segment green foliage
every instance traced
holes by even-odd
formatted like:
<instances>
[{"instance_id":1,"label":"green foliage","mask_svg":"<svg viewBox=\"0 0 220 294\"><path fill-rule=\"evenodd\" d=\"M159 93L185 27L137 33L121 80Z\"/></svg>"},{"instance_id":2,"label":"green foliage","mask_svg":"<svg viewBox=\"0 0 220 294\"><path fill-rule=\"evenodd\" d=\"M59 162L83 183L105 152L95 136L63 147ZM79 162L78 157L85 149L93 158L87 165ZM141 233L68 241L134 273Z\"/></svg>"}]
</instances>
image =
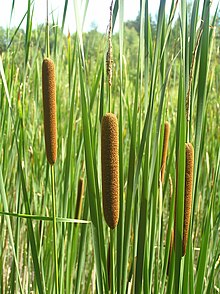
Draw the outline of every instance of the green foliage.
<instances>
[{"instance_id":1,"label":"green foliage","mask_svg":"<svg viewBox=\"0 0 220 294\"><path fill-rule=\"evenodd\" d=\"M1 53L5 51L6 51L7 45L7 37L5 29L2 27L0 27L0 51Z\"/></svg>"}]
</instances>

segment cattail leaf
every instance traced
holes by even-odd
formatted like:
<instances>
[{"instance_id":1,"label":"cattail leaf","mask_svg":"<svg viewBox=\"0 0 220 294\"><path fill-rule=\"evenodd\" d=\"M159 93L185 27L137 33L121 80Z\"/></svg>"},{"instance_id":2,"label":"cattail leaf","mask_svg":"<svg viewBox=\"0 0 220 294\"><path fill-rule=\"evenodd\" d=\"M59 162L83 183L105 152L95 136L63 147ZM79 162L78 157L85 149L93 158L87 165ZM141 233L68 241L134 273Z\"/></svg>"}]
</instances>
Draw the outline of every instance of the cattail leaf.
<instances>
[{"instance_id":1,"label":"cattail leaf","mask_svg":"<svg viewBox=\"0 0 220 294\"><path fill-rule=\"evenodd\" d=\"M61 25L62 31L64 29L65 19L66 19L66 15L68 4L68 0L65 0L64 8L63 12L62 23L62 27Z\"/></svg>"},{"instance_id":2,"label":"cattail leaf","mask_svg":"<svg viewBox=\"0 0 220 294\"><path fill-rule=\"evenodd\" d=\"M80 82L82 94L81 104L82 112L83 130L85 146L86 169L88 182L87 181L88 189L88 195L89 199L90 213L92 224L93 239L95 252L95 260L97 273L98 283L98 292L101 293L103 292L103 280L101 270L101 251L105 251L99 247L104 245L104 242L100 243L99 224L98 218L98 214L97 201L98 193L95 182L95 174L93 162L92 151L91 136L89 123L88 118L88 114L86 98L85 91L84 87L83 74L82 70L80 70ZM99 219L101 222L101 217Z\"/></svg>"},{"instance_id":3,"label":"cattail leaf","mask_svg":"<svg viewBox=\"0 0 220 294\"><path fill-rule=\"evenodd\" d=\"M78 294L80 293L80 289L82 276L84 271L85 260L86 252L88 247L86 245L88 233L88 227L87 226L83 227L82 226L80 241L79 249L78 253L78 257L77 276L75 288L75 293ZM88 197L85 197L85 203L83 213L83 217L86 218L88 217L89 213L89 208Z\"/></svg>"},{"instance_id":4,"label":"cattail leaf","mask_svg":"<svg viewBox=\"0 0 220 294\"><path fill-rule=\"evenodd\" d=\"M185 144L186 136L185 129L186 131L185 112L185 108L184 89L183 80L180 78L179 88L178 105L177 125L176 146L176 189L175 212L174 234L175 238L175 265L174 288L177 293L181 287L180 282L181 279L180 274L181 261L182 253L182 242L183 226L184 204L185 179ZM180 77L182 74L180 71Z\"/></svg>"},{"instance_id":5,"label":"cattail leaf","mask_svg":"<svg viewBox=\"0 0 220 294\"><path fill-rule=\"evenodd\" d=\"M202 292L204 288L204 278L206 267L208 255L209 241L210 237L211 223L212 211L214 200L215 195L217 190L213 189L211 194L211 198L209 203L208 208L206 215L205 221L202 238L201 242L201 246L198 263L197 269L196 282L195 293L197 294ZM220 172L220 148L219 150L217 160L217 164L214 179L215 183L218 180Z\"/></svg>"},{"instance_id":6,"label":"cattail leaf","mask_svg":"<svg viewBox=\"0 0 220 294\"><path fill-rule=\"evenodd\" d=\"M42 276L40 271L40 267L39 263L37 250L35 238L34 234L33 225L31 219L27 219L28 234L31 247L32 256L33 260L36 279L37 284L39 293L45 293L44 288L45 290L45 288L42 283ZM19 167L19 171L21 175L21 181L24 199L25 208L27 213L30 214L30 206L27 192L26 183L23 171L22 168L21 163L20 161Z\"/></svg>"},{"instance_id":7,"label":"cattail leaf","mask_svg":"<svg viewBox=\"0 0 220 294\"><path fill-rule=\"evenodd\" d=\"M11 108L11 99L8 88L6 79L5 74L5 73L2 61L2 57L0 55L0 72L2 79L6 95L9 108Z\"/></svg>"},{"instance_id":8,"label":"cattail leaf","mask_svg":"<svg viewBox=\"0 0 220 294\"><path fill-rule=\"evenodd\" d=\"M118 12L119 6L119 0L115 0L115 2L113 10L112 26L112 27L114 31L114 28Z\"/></svg>"},{"instance_id":9,"label":"cattail leaf","mask_svg":"<svg viewBox=\"0 0 220 294\"><path fill-rule=\"evenodd\" d=\"M119 54L120 74L120 89L119 112L119 184L120 192L119 190L120 195L119 222L117 228L117 285L117 289L119 289L121 284L122 267L123 259L123 254L124 250L123 246L124 238L124 180L124 163L123 156L124 152L123 139L123 129L124 131L123 125L124 109L123 96L126 91L126 85L123 84L123 74L127 74L124 70L123 55L124 57L124 2L125 1L121 0L119 4L120 5L119 10L119 46L120 50ZM114 10L113 11L113 18L114 16ZM114 23L113 26L114 28Z\"/></svg>"},{"instance_id":10,"label":"cattail leaf","mask_svg":"<svg viewBox=\"0 0 220 294\"><path fill-rule=\"evenodd\" d=\"M194 193L195 197L194 200L194 206L196 206L197 200L196 186L199 168L200 145L201 143L202 131L204 118L206 102L206 86L208 66L209 39L209 20L210 8L206 0L204 2L203 12L204 22L203 32L201 40L200 53L199 78L198 83L198 96L197 103L196 122L195 145L195 160L194 179L195 177L194 186Z\"/></svg>"},{"instance_id":11,"label":"cattail leaf","mask_svg":"<svg viewBox=\"0 0 220 294\"><path fill-rule=\"evenodd\" d=\"M12 248L13 254L14 259L17 272L18 276L19 286L21 293L24 293L24 291L22 286L21 279L19 271L19 266L18 261L16 256L16 252L14 242L11 223L9 216L10 215L6 215L6 220L9 233L9 237ZM3 177L2 172L2 168L0 165L0 191L1 197L3 204L4 209L7 214L8 210L8 204L6 195L5 191Z\"/></svg>"}]
</instances>

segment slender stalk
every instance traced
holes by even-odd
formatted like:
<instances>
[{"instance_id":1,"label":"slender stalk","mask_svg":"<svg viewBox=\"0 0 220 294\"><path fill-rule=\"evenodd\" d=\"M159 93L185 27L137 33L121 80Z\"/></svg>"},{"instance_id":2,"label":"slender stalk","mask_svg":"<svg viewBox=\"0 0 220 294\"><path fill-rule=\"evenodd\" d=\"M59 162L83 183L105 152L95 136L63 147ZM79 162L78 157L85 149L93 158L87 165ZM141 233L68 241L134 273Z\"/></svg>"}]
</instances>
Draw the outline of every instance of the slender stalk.
<instances>
[{"instance_id":1,"label":"slender stalk","mask_svg":"<svg viewBox=\"0 0 220 294\"><path fill-rule=\"evenodd\" d=\"M55 284L56 294L59 294L59 288L58 271L58 265L57 248L57 236L56 219L56 208L55 191L55 183L54 172L54 168L52 164L51 167L51 177L52 193L52 197L53 215L53 237L54 253L55 271Z\"/></svg>"},{"instance_id":2,"label":"slender stalk","mask_svg":"<svg viewBox=\"0 0 220 294\"><path fill-rule=\"evenodd\" d=\"M112 43L112 22L113 4L113 0L111 1L110 10L110 17L109 21L108 36L108 50L106 58L107 74L108 78L109 100L109 112L111 112L111 95L112 77L112 69L113 59L112 54L113 56Z\"/></svg>"},{"instance_id":3,"label":"slender stalk","mask_svg":"<svg viewBox=\"0 0 220 294\"><path fill-rule=\"evenodd\" d=\"M49 35L49 13L48 4L49 0L47 0L46 4L47 6L47 10L46 8L47 13L46 28L46 44L47 56L49 59L50 55L50 50Z\"/></svg>"},{"instance_id":4,"label":"slender stalk","mask_svg":"<svg viewBox=\"0 0 220 294\"><path fill-rule=\"evenodd\" d=\"M111 112L111 86L109 86L109 103L108 108L109 110L107 111Z\"/></svg>"},{"instance_id":5,"label":"slender stalk","mask_svg":"<svg viewBox=\"0 0 220 294\"><path fill-rule=\"evenodd\" d=\"M114 253L115 247L115 230L110 229L110 278L111 276L110 283L110 292L113 294L115 293L115 273L114 269L115 265L114 261L115 257Z\"/></svg>"}]
</instances>

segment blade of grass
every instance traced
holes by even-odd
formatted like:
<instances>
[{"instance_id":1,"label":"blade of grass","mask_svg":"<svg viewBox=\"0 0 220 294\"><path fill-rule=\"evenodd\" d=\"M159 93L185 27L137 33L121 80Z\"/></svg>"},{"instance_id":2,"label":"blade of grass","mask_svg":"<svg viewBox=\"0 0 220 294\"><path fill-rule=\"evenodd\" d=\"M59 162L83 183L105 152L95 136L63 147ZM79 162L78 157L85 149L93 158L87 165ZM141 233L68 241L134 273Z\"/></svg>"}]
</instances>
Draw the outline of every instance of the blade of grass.
<instances>
[{"instance_id":1,"label":"blade of grass","mask_svg":"<svg viewBox=\"0 0 220 294\"><path fill-rule=\"evenodd\" d=\"M16 249L15 251L14 241L13 237L12 230L11 222L9 216L6 216L6 220L8 228L10 242L12 247L13 254L18 276L19 285L21 293L24 293L22 286L21 279L19 271L19 267L16 255ZM1 196L3 204L4 210L7 212L9 210L8 207L7 199L4 187L4 184L2 172L2 168L0 165L0 188Z\"/></svg>"}]
</instances>

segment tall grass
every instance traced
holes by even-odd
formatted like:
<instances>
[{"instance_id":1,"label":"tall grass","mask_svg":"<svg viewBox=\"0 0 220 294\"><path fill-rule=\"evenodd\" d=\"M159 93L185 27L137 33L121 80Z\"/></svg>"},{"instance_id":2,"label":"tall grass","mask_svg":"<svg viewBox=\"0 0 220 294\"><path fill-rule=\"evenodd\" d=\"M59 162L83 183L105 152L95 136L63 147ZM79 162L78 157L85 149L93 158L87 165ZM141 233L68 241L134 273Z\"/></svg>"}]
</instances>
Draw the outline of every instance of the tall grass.
<instances>
[{"instance_id":1,"label":"tall grass","mask_svg":"<svg viewBox=\"0 0 220 294\"><path fill-rule=\"evenodd\" d=\"M53 176L50 178L50 167L46 160L44 141L41 63L49 45L42 29L33 30L32 25L34 6L31 0L27 2L27 11L21 22L26 22L23 48L19 28L21 24L12 32L8 30L8 49L0 56L0 106L1 153L0 162L0 223L1 231L0 254L0 292L5 293L54 293L56 288L59 293L186 293L214 293L219 291L220 285L219 259L220 253L219 227L220 223L220 203L219 199L220 177L219 120L218 94L219 90L218 41L215 35L216 30L217 8L213 16L210 12L210 0L194 0L190 9L186 0L172 1L167 13L165 0L160 1L156 22L154 27L148 10L149 0L140 1L140 26L136 39L138 43L135 57L137 62L134 68L131 57L133 53L127 42L127 28L124 24L124 0L113 1L111 24L113 35L104 35L98 41L94 31L94 43L98 48L92 56L90 47L86 46L86 35L82 33L84 20L80 18L79 1L74 0L74 10L77 30L75 34L62 37L68 4L66 0L63 11L62 27L60 32L53 15L49 13L48 34L54 42L50 52L55 64L57 116L57 157ZM118 119L119 193L119 218L113 234L109 232L104 216L102 200L101 145L101 119L108 112L114 113ZM184 230L184 202L187 168L185 147L190 141L194 147L194 169L193 173L191 215L187 220L187 246L183 248ZM108 80L106 65L109 36L111 40L113 61L111 84ZM170 126L170 133L166 157L163 151L167 120ZM57 284L54 277L56 261L52 249L55 240L57 249ZM84 197L80 198L80 182L84 178ZM52 206L51 197L54 182L56 205ZM82 7L85 18L88 6L87 0ZM117 17L119 22L119 33L114 32ZM108 256L110 242L110 283ZM161 180L161 171L165 161L167 167L162 171L163 184ZM54 240L54 222L57 233ZM15 2L12 1L12 16Z\"/></svg>"}]
</instances>

